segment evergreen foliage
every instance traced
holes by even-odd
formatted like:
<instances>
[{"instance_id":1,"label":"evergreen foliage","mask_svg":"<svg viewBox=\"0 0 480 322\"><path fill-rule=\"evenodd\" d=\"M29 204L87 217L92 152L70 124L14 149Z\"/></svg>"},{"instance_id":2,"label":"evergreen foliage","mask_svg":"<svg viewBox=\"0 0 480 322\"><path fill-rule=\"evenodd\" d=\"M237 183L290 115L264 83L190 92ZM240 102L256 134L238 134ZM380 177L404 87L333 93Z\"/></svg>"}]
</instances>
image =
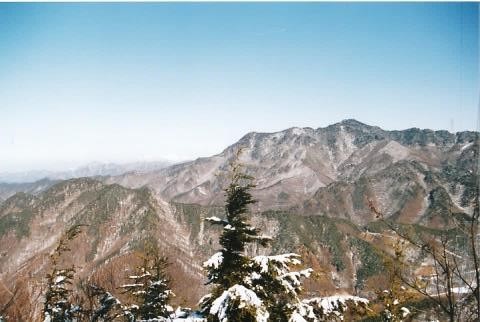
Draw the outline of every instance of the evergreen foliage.
<instances>
[{"instance_id":1,"label":"evergreen foliage","mask_svg":"<svg viewBox=\"0 0 480 322\"><path fill-rule=\"evenodd\" d=\"M126 321L131 321L133 317L123 310L122 306L119 300L115 297L109 292L102 288L91 284L90 288L93 294L98 300L99 306L93 311L92 315L91 322L102 322L113 321L119 317L124 317Z\"/></svg>"},{"instance_id":2,"label":"evergreen foliage","mask_svg":"<svg viewBox=\"0 0 480 322\"><path fill-rule=\"evenodd\" d=\"M47 290L45 296L45 300L43 312L44 320L46 322L66 322L73 321L75 315L80 311L79 307L72 304L71 299L72 292L71 287L75 271L74 266L64 267L60 267L60 259L63 253L71 250L68 245L80 232L81 225L75 225L69 229L61 239L53 254L50 256L51 262L53 268L51 273L47 275Z\"/></svg>"},{"instance_id":3,"label":"evergreen foliage","mask_svg":"<svg viewBox=\"0 0 480 322\"><path fill-rule=\"evenodd\" d=\"M295 306L295 310L291 316L288 322L300 322L341 321L358 321L366 315L369 301L363 298L349 295L338 295L318 298L306 299L300 302Z\"/></svg>"},{"instance_id":4,"label":"evergreen foliage","mask_svg":"<svg viewBox=\"0 0 480 322\"><path fill-rule=\"evenodd\" d=\"M166 269L168 265L168 261L166 257L160 256L155 248L150 248L142 259L143 261L142 265L137 268L137 274L127 277L133 282L122 286L123 290L134 298L136 303L129 306L128 309L135 318L139 318L143 320L160 319L168 317L171 312L171 308L167 305L173 294L169 285L170 281L166 273Z\"/></svg>"},{"instance_id":5,"label":"evergreen foliage","mask_svg":"<svg viewBox=\"0 0 480 322\"><path fill-rule=\"evenodd\" d=\"M299 271L291 271L292 267L296 266L301 264L300 256L293 253L288 254L284 254L272 256L257 256L253 258L251 264L252 272L247 280L247 284L252 287L264 302L269 309L270 317L272 321L286 321L291 315L300 301L298 296L301 291L301 279L309 277L313 269L307 269Z\"/></svg>"},{"instance_id":6,"label":"evergreen foliage","mask_svg":"<svg viewBox=\"0 0 480 322\"><path fill-rule=\"evenodd\" d=\"M257 242L266 247L271 237L260 235L259 230L248 223L246 217L249 205L256 203L249 190L255 186L252 182L253 178L242 172L241 164L235 163L232 166L232 179L226 190L226 219L212 217L205 219L215 225L221 225L223 229L220 239L221 250L203 264L207 271L208 280L207 284L214 284L213 291L200 301L201 310L207 317L208 321L268 321L287 321L299 301L298 294L301 289L300 279L309 276L311 269L298 272L291 272L291 267L300 264L299 255L293 254L286 254L274 256L257 256L252 258L245 253L247 243Z\"/></svg>"}]
</instances>

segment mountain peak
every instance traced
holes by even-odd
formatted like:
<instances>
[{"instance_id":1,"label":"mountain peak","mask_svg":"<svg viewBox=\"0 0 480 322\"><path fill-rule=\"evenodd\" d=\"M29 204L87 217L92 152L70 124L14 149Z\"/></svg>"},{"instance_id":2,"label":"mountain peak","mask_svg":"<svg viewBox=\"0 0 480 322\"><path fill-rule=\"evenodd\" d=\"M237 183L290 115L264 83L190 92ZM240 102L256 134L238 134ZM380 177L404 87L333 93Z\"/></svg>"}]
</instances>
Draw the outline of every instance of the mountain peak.
<instances>
[{"instance_id":1,"label":"mountain peak","mask_svg":"<svg viewBox=\"0 0 480 322\"><path fill-rule=\"evenodd\" d=\"M361 127L370 127L370 126L355 119L346 119L336 124L346 125L348 126Z\"/></svg>"}]
</instances>

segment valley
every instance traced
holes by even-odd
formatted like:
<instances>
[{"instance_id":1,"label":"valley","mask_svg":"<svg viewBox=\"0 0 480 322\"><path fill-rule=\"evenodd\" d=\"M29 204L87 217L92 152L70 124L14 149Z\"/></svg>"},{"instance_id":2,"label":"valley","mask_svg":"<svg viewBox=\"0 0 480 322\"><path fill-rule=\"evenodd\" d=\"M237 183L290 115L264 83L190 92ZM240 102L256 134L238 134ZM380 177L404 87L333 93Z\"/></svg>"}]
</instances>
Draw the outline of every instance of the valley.
<instances>
[{"instance_id":1,"label":"valley","mask_svg":"<svg viewBox=\"0 0 480 322\"><path fill-rule=\"evenodd\" d=\"M246 252L254 255L296 252L301 254L306 267L314 268L315 275L305 283L304 297L350 294L372 298L381 287L388 287L385 259L394 255L393 248L398 238L386 223L441 234L455 227L455 218L472 216L476 195L475 169L478 152L478 133L437 131L415 129L388 131L353 120L346 120L324 128L293 128L274 133L249 133L217 155L146 171L132 171L122 174L55 180L44 179L33 183L0 183L0 278L4 286L0 293L4 299L9 291L15 289L25 298L39 293L46 274L50 268L48 258L63 233L74 224L85 225L82 233L74 242L75 253L65 261L76 266L80 280L93 276L117 288L145 241L153 241L170 260L169 273L173 279L174 304L193 307L207 290L202 263L218 250L219 230L204 221L205 217L224 217L225 188L229 181L229 167L241 149L239 160L254 179L253 197L259 202L251 206L251 223L274 240L268 248L252 245ZM407 260L418 268L428 265L425 256L411 248ZM23 318L33 321L41 308L41 302L27 303L31 312ZM384 215L381 219L371 210L372 205Z\"/></svg>"}]
</instances>

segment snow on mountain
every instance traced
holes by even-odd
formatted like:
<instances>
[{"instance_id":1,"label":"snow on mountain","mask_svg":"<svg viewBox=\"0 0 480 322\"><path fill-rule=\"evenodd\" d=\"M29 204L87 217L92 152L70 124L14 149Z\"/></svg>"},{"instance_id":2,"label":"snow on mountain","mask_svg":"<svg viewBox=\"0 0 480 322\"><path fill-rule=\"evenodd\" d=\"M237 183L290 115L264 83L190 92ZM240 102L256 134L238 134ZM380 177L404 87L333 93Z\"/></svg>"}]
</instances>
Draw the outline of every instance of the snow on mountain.
<instances>
[{"instance_id":1,"label":"snow on mountain","mask_svg":"<svg viewBox=\"0 0 480 322\"><path fill-rule=\"evenodd\" d=\"M394 209L388 215L405 208L410 200L408 196L401 197L398 205L392 196L403 189L412 194L421 193L422 198L439 185L450 186L448 193L458 199L458 190L468 189L468 182L458 182L456 188L449 184L444 172L446 167L459 168L458 161L460 157L474 149L473 141L479 134L474 132L460 132L455 134L444 131L421 130L415 128L402 131L388 131L353 120L346 120L323 128L292 128L274 133L249 133L217 155L175 165L148 173L130 173L105 179L107 183L117 183L130 187L149 186L167 200L186 203L198 203L204 205L221 205L223 200L223 190L228 180L228 169L238 150L242 149L240 160L246 167L248 173L255 177L257 185L253 192L257 199L256 210L279 209L304 209L310 213L318 213L323 207L323 214L336 216L338 211L330 212L324 209L336 207L349 217L356 217L356 222L366 222L366 201L352 200L352 194L357 195L363 191L386 209ZM339 205L335 187L346 186L342 191L349 191L349 200L343 200ZM422 207L411 205L415 220L420 220ZM472 198L464 194L460 198L464 198L463 207L470 202ZM312 198L326 194L325 200L320 203ZM424 183L425 176L434 178L432 182Z\"/></svg>"}]
</instances>

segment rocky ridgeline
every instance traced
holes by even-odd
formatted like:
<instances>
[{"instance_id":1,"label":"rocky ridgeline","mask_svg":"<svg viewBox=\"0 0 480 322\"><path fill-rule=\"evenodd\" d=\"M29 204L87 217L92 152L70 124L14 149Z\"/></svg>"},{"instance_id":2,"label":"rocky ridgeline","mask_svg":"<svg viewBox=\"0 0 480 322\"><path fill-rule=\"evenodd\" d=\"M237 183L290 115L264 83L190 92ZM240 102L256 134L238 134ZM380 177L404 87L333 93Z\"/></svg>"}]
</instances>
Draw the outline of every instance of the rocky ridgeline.
<instances>
[{"instance_id":1,"label":"rocky ridgeline","mask_svg":"<svg viewBox=\"0 0 480 322\"><path fill-rule=\"evenodd\" d=\"M14 187L17 193L0 203L0 277L2 281L41 280L48 269L48 255L64 231L73 224L87 225L76 243L76 256L70 260L80 269L80 276L116 272L121 278L132 257L145 240L156 240L173 261L170 272L174 279L184 281L173 286L179 303L194 305L205 289L201 263L217 249L218 232L202 220L208 216L223 216L224 189L228 180L229 165L239 148L243 149L241 160L256 179L257 186L253 191L259 203L254 205L252 222L276 240L269 248L253 247L248 251L257 255L293 251L301 253L307 265L318 271L332 272L306 285L308 294L322 296L341 289L349 293L366 294L371 291L373 280L383 269L382 246L389 234L369 209L372 202L386 217L402 225L419 224L415 229L448 229L453 217L471 213L475 180L473 172L478 145L474 143L479 133L465 132L453 134L448 132L413 129L402 131L387 131L352 120L348 120L325 128L292 128L278 133L250 133L218 155L145 173L131 173L119 176L99 179L80 178L56 182L46 181ZM196 285L195 289L186 289L187 285ZM423 259L417 258L419 266Z\"/></svg>"},{"instance_id":2,"label":"rocky ridgeline","mask_svg":"<svg viewBox=\"0 0 480 322\"><path fill-rule=\"evenodd\" d=\"M369 200L374 201L387 216L398 216L410 222L425 222L425 212L429 205L429 196L434 189L444 188L458 212L470 212L473 198L473 174L476 132L459 132L454 134L446 131L411 129L400 131L387 131L352 120L347 120L324 128L294 128L274 133L250 133L218 155L181 164L145 174L128 174L109 178L105 181L135 188L145 186L152 188L166 200L187 203L197 203L203 205L222 205L223 192L227 179L228 166L235 156L238 149L242 148L241 160L256 179L257 186L253 193L259 202L256 206L256 211L293 209L303 214L319 214L334 217L348 218L357 223L365 224L373 218L367 214Z\"/></svg>"}]
</instances>

